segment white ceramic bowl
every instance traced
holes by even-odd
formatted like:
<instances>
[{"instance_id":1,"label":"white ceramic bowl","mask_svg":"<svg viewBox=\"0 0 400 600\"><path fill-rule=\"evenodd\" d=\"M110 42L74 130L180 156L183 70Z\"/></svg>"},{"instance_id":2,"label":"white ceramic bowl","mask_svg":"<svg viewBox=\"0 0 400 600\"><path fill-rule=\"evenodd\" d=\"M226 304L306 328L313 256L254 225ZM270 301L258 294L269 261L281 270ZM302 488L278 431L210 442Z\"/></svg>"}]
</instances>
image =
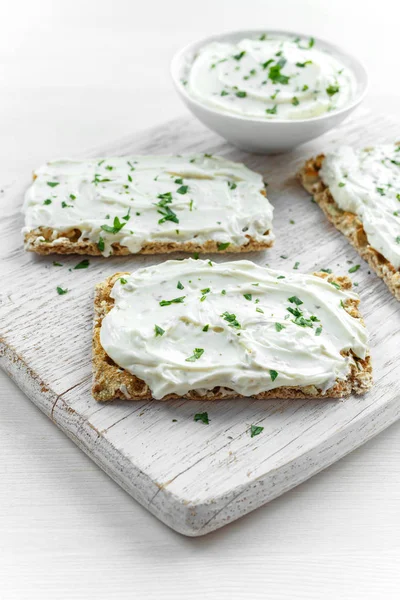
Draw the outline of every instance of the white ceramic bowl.
<instances>
[{"instance_id":1,"label":"white ceramic bowl","mask_svg":"<svg viewBox=\"0 0 400 600\"><path fill-rule=\"evenodd\" d=\"M330 112L320 116L307 119L291 120L264 120L221 112L203 104L189 95L182 81L187 74L188 70L200 48L214 41L222 41L235 42L247 37L254 38L264 33L274 35L286 35L296 37L308 37L300 33L281 30L269 30L244 30L214 35L188 45L176 53L171 64L171 75L176 88L181 98L195 116L205 125L239 148L250 152L261 153L274 153L286 151L321 135L339 124L358 106L365 96L368 85L368 75L362 63L338 47L315 37L316 45L332 54L354 72L357 83L357 89L355 98L351 103L338 110Z\"/></svg>"}]
</instances>

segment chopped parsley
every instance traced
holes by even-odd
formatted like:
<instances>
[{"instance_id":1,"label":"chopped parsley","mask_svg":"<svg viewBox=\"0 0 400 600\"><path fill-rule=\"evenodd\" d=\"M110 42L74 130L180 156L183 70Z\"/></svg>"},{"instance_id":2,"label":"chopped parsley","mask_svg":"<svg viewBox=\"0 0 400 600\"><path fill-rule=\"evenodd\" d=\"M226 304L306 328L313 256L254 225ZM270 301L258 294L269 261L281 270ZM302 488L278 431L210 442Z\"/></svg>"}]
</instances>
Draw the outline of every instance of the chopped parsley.
<instances>
[{"instance_id":1,"label":"chopped parsley","mask_svg":"<svg viewBox=\"0 0 400 600\"><path fill-rule=\"evenodd\" d=\"M329 269L321 268L320 271L325 273L330 274L332 273L332 270L328 268Z\"/></svg>"},{"instance_id":2,"label":"chopped parsley","mask_svg":"<svg viewBox=\"0 0 400 600\"><path fill-rule=\"evenodd\" d=\"M52 201L51 199L47 199L42 203L45 205L49 205L53 202Z\"/></svg>"},{"instance_id":3,"label":"chopped parsley","mask_svg":"<svg viewBox=\"0 0 400 600\"><path fill-rule=\"evenodd\" d=\"M241 90L237 91L235 95L240 98L245 98L247 95L248 94L244 91Z\"/></svg>"},{"instance_id":4,"label":"chopped parsley","mask_svg":"<svg viewBox=\"0 0 400 600\"><path fill-rule=\"evenodd\" d=\"M289 77L281 73L281 69L286 65L286 59L280 58L277 64L270 67L268 77L273 83L279 83L285 85L289 83Z\"/></svg>"},{"instance_id":5,"label":"chopped parsley","mask_svg":"<svg viewBox=\"0 0 400 600\"><path fill-rule=\"evenodd\" d=\"M191 199L189 205L189 210L192 211L193 207L193 199Z\"/></svg>"},{"instance_id":6,"label":"chopped parsley","mask_svg":"<svg viewBox=\"0 0 400 600\"><path fill-rule=\"evenodd\" d=\"M62 205L61 203L62 208L72 207L72 205L70 204L68 204L64 201L62 201Z\"/></svg>"},{"instance_id":7,"label":"chopped parsley","mask_svg":"<svg viewBox=\"0 0 400 600\"><path fill-rule=\"evenodd\" d=\"M274 105L272 108L266 109L266 113L269 114L277 114L277 105ZM272 99L272 96L271 97Z\"/></svg>"},{"instance_id":8,"label":"chopped parsley","mask_svg":"<svg viewBox=\"0 0 400 600\"><path fill-rule=\"evenodd\" d=\"M194 362L200 358L203 354L204 353L204 349L199 348L195 348L192 356L185 359L186 362Z\"/></svg>"},{"instance_id":9,"label":"chopped parsley","mask_svg":"<svg viewBox=\"0 0 400 600\"><path fill-rule=\"evenodd\" d=\"M195 422L200 421L203 423L208 425L209 424L209 420L208 413L206 412L202 413L198 413L194 415L194 420Z\"/></svg>"},{"instance_id":10,"label":"chopped parsley","mask_svg":"<svg viewBox=\"0 0 400 600\"><path fill-rule=\"evenodd\" d=\"M242 59L241 58L247 53L245 51L241 51L239 54L235 55L233 55L233 58L238 61Z\"/></svg>"},{"instance_id":11,"label":"chopped parsley","mask_svg":"<svg viewBox=\"0 0 400 600\"><path fill-rule=\"evenodd\" d=\"M62 267L63 265L61 263L53 261L53 266Z\"/></svg>"},{"instance_id":12,"label":"chopped parsley","mask_svg":"<svg viewBox=\"0 0 400 600\"><path fill-rule=\"evenodd\" d=\"M182 195L186 194L188 190L189 185L182 185L176 190L177 192L178 193Z\"/></svg>"},{"instance_id":13,"label":"chopped parsley","mask_svg":"<svg viewBox=\"0 0 400 600\"><path fill-rule=\"evenodd\" d=\"M285 326L278 322L275 323L275 328L277 332L279 332L285 328Z\"/></svg>"},{"instance_id":14,"label":"chopped parsley","mask_svg":"<svg viewBox=\"0 0 400 600\"><path fill-rule=\"evenodd\" d=\"M256 313L257 312L264 314L264 312L261 308L257 307L256 309Z\"/></svg>"},{"instance_id":15,"label":"chopped parsley","mask_svg":"<svg viewBox=\"0 0 400 600\"><path fill-rule=\"evenodd\" d=\"M123 286L124 285L127 284L127 279L122 277L120 277L119 280Z\"/></svg>"},{"instance_id":16,"label":"chopped parsley","mask_svg":"<svg viewBox=\"0 0 400 600\"><path fill-rule=\"evenodd\" d=\"M183 179L182 178L179 178L175 179L174 183L177 184L181 184L183 183Z\"/></svg>"},{"instance_id":17,"label":"chopped parsley","mask_svg":"<svg viewBox=\"0 0 400 600\"><path fill-rule=\"evenodd\" d=\"M315 331L315 336L320 336L320 335L322 331L322 326L318 326Z\"/></svg>"},{"instance_id":18,"label":"chopped parsley","mask_svg":"<svg viewBox=\"0 0 400 600\"><path fill-rule=\"evenodd\" d=\"M226 96L230 94L226 91L224 90L222 90L220 95L222 96Z\"/></svg>"},{"instance_id":19,"label":"chopped parsley","mask_svg":"<svg viewBox=\"0 0 400 600\"><path fill-rule=\"evenodd\" d=\"M335 288L340 290L341 288L341 286L335 282L333 281L328 282L335 287Z\"/></svg>"},{"instance_id":20,"label":"chopped parsley","mask_svg":"<svg viewBox=\"0 0 400 600\"><path fill-rule=\"evenodd\" d=\"M250 431L251 437L252 438L260 434L264 429L265 428L261 426L251 425Z\"/></svg>"},{"instance_id":21,"label":"chopped parsley","mask_svg":"<svg viewBox=\"0 0 400 600\"><path fill-rule=\"evenodd\" d=\"M205 325L202 329L203 332L208 332L209 329L209 325L207 325L209 324Z\"/></svg>"},{"instance_id":22,"label":"chopped parsley","mask_svg":"<svg viewBox=\"0 0 400 600\"><path fill-rule=\"evenodd\" d=\"M69 197L71 200L76 200L76 196L72 194L70 194Z\"/></svg>"},{"instance_id":23,"label":"chopped parsley","mask_svg":"<svg viewBox=\"0 0 400 600\"><path fill-rule=\"evenodd\" d=\"M269 370L269 373L272 381L276 381L275 380L278 376L278 372L274 370Z\"/></svg>"},{"instance_id":24,"label":"chopped parsley","mask_svg":"<svg viewBox=\"0 0 400 600\"><path fill-rule=\"evenodd\" d=\"M90 263L88 259L84 259L76 265L75 264L74 270L79 269L81 269L88 268Z\"/></svg>"},{"instance_id":25,"label":"chopped parsley","mask_svg":"<svg viewBox=\"0 0 400 600\"><path fill-rule=\"evenodd\" d=\"M168 306L175 303L183 303L183 302L186 297L187 296L183 296L170 300L163 300L159 302L159 305L162 306Z\"/></svg>"},{"instance_id":26,"label":"chopped parsley","mask_svg":"<svg viewBox=\"0 0 400 600\"><path fill-rule=\"evenodd\" d=\"M230 242L220 242L222 243L217 243L217 249L218 251L222 251L228 248L230 244Z\"/></svg>"},{"instance_id":27,"label":"chopped parsley","mask_svg":"<svg viewBox=\"0 0 400 600\"><path fill-rule=\"evenodd\" d=\"M162 336L165 332L165 330L160 327L161 326L155 325L154 330L155 328L155 336Z\"/></svg>"},{"instance_id":28,"label":"chopped parsley","mask_svg":"<svg viewBox=\"0 0 400 600\"><path fill-rule=\"evenodd\" d=\"M293 267L294 270L297 270L300 264L300 262L295 262L294 266Z\"/></svg>"},{"instance_id":29,"label":"chopped parsley","mask_svg":"<svg viewBox=\"0 0 400 600\"><path fill-rule=\"evenodd\" d=\"M119 216L116 216L113 222L113 226L107 225L101 225L101 229L109 233L114 234L118 233L126 224L125 222L121 222L118 217Z\"/></svg>"},{"instance_id":30,"label":"chopped parsley","mask_svg":"<svg viewBox=\"0 0 400 600\"><path fill-rule=\"evenodd\" d=\"M379 187L377 187L376 190L381 196L384 196L385 194L385 192L383 188Z\"/></svg>"},{"instance_id":31,"label":"chopped parsley","mask_svg":"<svg viewBox=\"0 0 400 600\"><path fill-rule=\"evenodd\" d=\"M161 219L159 219L158 224L161 224L167 221L171 221L177 223L179 223L179 219L174 211L171 210L168 206L162 205L159 203L156 205L159 207L157 211L159 214L163 215Z\"/></svg>"},{"instance_id":32,"label":"chopped parsley","mask_svg":"<svg viewBox=\"0 0 400 600\"><path fill-rule=\"evenodd\" d=\"M297 106L298 106L300 102L299 101L297 97L293 97L292 100L292 105Z\"/></svg>"},{"instance_id":33,"label":"chopped parsley","mask_svg":"<svg viewBox=\"0 0 400 600\"><path fill-rule=\"evenodd\" d=\"M98 242L97 241L97 246L100 252L103 252L105 248L105 245L104 240L100 235Z\"/></svg>"},{"instance_id":34,"label":"chopped parsley","mask_svg":"<svg viewBox=\"0 0 400 600\"><path fill-rule=\"evenodd\" d=\"M244 294L243 293L244 298L249 301L252 301L252 294L248 293Z\"/></svg>"},{"instance_id":35,"label":"chopped parsley","mask_svg":"<svg viewBox=\"0 0 400 600\"><path fill-rule=\"evenodd\" d=\"M177 289L181 289L180 290L184 289L184 286L183 285L179 280L177 284Z\"/></svg>"},{"instance_id":36,"label":"chopped parsley","mask_svg":"<svg viewBox=\"0 0 400 600\"><path fill-rule=\"evenodd\" d=\"M230 189L233 190L237 188L237 184L234 182L227 182Z\"/></svg>"},{"instance_id":37,"label":"chopped parsley","mask_svg":"<svg viewBox=\"0 0 400 600\"><path fill-rule=\"evenodd\" d=\"M312 61L310 60L308 60L304 62L303 63L299 62L296 63L296 66L300 68L305 68L308 64L312 64Z\"/></svg>"},{"instance_id":38,"label":"chopped parsley","mask_svg":"<svg viewBox=\"0 0 400 600\"><path fill-rule=\"evenodd\" d=\"M241 327L240 323L237 321L236 316L235 314L225 312L220 316L223 317L225 321L227 321L229 326L235 328L240 329Z\"/></svg>"},{"instance_id":39,"label":"chopped parsley","mask_svg":"<svg viewBox=\"0 0 400 600\"><path fill-rule=\"evenodd\" d=\"M359 269L361 265L357 264L358 265L355 265L350 268L349 268L348 272L351 273L355 273Z\"/></svg>"},{"instance_id":40,"label":"chopped parsley","mask_svg":"<svg viewBox=\"0 0 400 600\"><path fill-rule=\"evenodd\" d=\"M335 85L331 85L326 88L326 93L331 97L337 93L339 92L339 86Z\"/></svg>"},{"instance_id":41,"label":"chopped parsley","mask_svg":"<svg viewBox=\"0 0 400 600\"><path fill-rule=\"evenodd\" d=\"M47 182L47 184L48 186L53 188L59 185L59 182Z\"/></svg>"},{"instance_id":42,"label":"chopped parsley","mask_svg":"<svg viewBox=\"0 0 400 600\"><path fill-rule=\"evenodd\" d=\"M400 244L400 236L398 236L394 239L396 239L396 243Z\"/></svg>"},{"instance_id":43,"label":"chopped parsley","mask_svg":"<svg viewBox=\"0 0 400 600\"><path fill-rule=\"evenodd\" d=\"M63 295L67 293L68 291L68 289L64 289L61 287L57 286L57 292L59 295Z\"/></svg>"},{"instance_id":44,"label":"chopped parsley","mask_svg":"<svg viewBox=\"0 0 400 600\"><path fill-rule=\"evenodd\" d=\"M288 297L288 301L297 305L297 306L301 306L299 305L303 304L303 300L302 302L297 296L293 296L289 298Z\"/></svg>"}]
</instances>

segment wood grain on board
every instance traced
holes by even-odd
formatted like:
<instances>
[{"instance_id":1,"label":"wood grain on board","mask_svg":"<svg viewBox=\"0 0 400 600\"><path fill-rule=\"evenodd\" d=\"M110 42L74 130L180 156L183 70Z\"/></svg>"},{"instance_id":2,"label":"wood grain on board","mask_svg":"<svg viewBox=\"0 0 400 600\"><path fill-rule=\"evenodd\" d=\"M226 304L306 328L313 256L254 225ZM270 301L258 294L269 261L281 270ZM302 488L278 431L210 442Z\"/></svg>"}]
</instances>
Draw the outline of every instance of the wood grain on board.
<instances>
[{"instance_id":1,"label":"wood grain on board","mask_svg":"<svg viewBox=\"0 0 400 600\"><path fill-rule=\"evenodd\" d=\"M207 152L244 162L249 167L262 173L268 185L268 195L275 208L274 223L276 242L273 249L244 256L260 264L290 270L299 261L298 271L306 273L320 268L332 268L337 274L346 274L353 263L362 267L352 276L361 297L361 309L370 332L375 388L364 397L352 397L346 400L286 401L227 400L208 404L187 401L98 404L91 397L91 344L93 288L95 283L118 271L131 270L163 261L163 256L91 258L89 269L73 270L82 257L40 257L23 251L21 232L23 221L20 210L24 192L30 181L30 172L0 179L0 202L3 226L0 241L1 271L0 304L0 364L24 391L65 433L130 494L157 517L174 529L187 535L201 535L218 528L269 501L321 470L381 431L400 416L399 304L346 241L326 220L294 178L295 173L306 158L340 143L362 145L399 139L399 125L384 117L360 111L337 130L288 154L276 156L249 155L229 145L191 119L178 120L76 156L97 156L109 154ZM205 411L209 413L210 425L193 421L193 414ZM262 434L251 439L249 431L251 424L264 426ZM218 261L241 259L237 255L215 256L211 259ZM58 296L56 286L68 287L68 294ZM53 260L62 263L62 267L53 266Z\"/></svg>"}]
</instances>

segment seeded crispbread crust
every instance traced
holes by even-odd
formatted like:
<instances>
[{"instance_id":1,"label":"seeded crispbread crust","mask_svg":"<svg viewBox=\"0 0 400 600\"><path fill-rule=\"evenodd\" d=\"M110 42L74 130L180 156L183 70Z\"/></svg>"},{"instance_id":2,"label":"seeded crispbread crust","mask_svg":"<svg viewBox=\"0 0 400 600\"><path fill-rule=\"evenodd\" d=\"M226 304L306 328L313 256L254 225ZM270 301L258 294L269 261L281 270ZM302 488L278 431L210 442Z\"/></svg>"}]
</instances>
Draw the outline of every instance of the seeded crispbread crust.
<instances>
[{"instance_id":1,"label":"seeded crispbread crust","mask_svg":"<svg viewBox=\"0 0 400 600\"><path fill-rule=\"evenodd\" d=\"M114 300L109 296L114 284L119 277L129 275L129 273L117 273L97 285L95 289L94 308L93 355L93 383L92 392L95 399L102 402L117 400L152 400L151 391L145 382L120 367L107 355L100 342L100 331L103 318L113 308ZM304 387L281 387L260 393L252 397L259 399L279 398L288 399L295 399L342 398L352 393L363 394L373 386L371 361L369 353L363 361L355 356L356 364L351 366L351 370L346 380L336 382L334 386L324 393L312 385ZM174 394L167 395L161 400L184 398L190 400L199 400L210 401L243 396L228 388L217 387L202 395L193 390L182 396ZM337 277L323 273L314 273L320 277L338 283L344 290L352 287L351 280L346 277ZM363 322L358 309L359 300L347 300L345 307L349 314Z\"/></svg>"},{"instance_id":2,"label":"seeded crispbread crust","mask_svg":"<svg viewBox=\"0 0 400 600\"><path fill-rule=\"evenodd\" d=\"M45 238L50 240L54 232L47 228L39 228L25 234L24 242L25 244L25 250L34 252L41 255L58 254L75 254L97 256L102 256L96 243L85 240L79 241L80 233L79 229L61 233L55 240L49 241L44 241ZM177 242L146 242L137 254L158 254L175 252L202 253L240 253L260 251L273 246L273 240L262 242L257 241L249 236L247 245L235 246L231 244L226 248L222 250L217 249L219 242L209 240L202 244L198 244L190 241L181 243ZM112 245L113 250L112 255L119 256L123 256L132 254L126 246L121 246L118 242Z\"/></svg>"},{"instance_id":3,"label":"seeded crispbread crust","mask_svg":"<svg viewBox=\"0 0 400 600\"><path fill-rule=\"evenodd\" d=\"M385 257L372 247L369 243L361 221L354 213L344 211L338 206L328 188L319 177L319 173L325 156L322 154L314 158L309 159L298 173L298 177L303 186L309 193L313 195L315 201L323 211L329 220L340 232L344 234L363 259L369 264L371 268L385 283L396 299L400 301L400 273Z\"/></svg>"}]
</instances>

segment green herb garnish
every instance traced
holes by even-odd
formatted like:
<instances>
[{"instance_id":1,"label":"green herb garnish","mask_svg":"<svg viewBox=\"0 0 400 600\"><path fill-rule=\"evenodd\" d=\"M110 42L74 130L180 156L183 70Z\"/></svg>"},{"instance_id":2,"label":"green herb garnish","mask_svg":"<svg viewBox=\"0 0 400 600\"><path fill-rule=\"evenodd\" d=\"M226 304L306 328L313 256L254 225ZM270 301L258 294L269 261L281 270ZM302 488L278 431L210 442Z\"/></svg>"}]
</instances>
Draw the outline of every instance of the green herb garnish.
<instances>
[{"instance_id":1,"label":"green herb garnish","mask_svg":"<svg viewBox=\"0 0 400 600\"><path fill-rule=\"evenodd\" d=\"M326 88L326 93L331 97L335 94L339 92L339 86L335 85L331 85Z\"/></svg>"},{"instance_id":2,"label":"green herb garnish","mask_svg":"<svg viewBox=\"0 0 400 600\"><path fill-rule=\"evenodd\" d=\"M269 373L272 381L276 381L275 380L278 376L278 372L274 370L269 370Z\"/></svg>"},{"instance_id":3,"label":"green herb garnish","mask_svg":"<svg viewBox=\"0 0 400 600\"><path fill-rule=\"evenodd\" d=\"M208 413L206 412L202 413L198 413L194 415L194 420L195 422L200 421L207 425L209 424L209 420Z\"/></svg>"},{"instance_id":4,"label":"green herb garnish","mask_svg":"<svg viewBox=\"0 0 400 600\"><path fill-rule=\"evenodd\" d=\"M225 312L220 316L223 317L228 323L228 325L234 328L240 329L241 327L240 323L237 321L236 316L235 314L227 313L229 312Z\"/></svg>"},{"instance_id":5,"label":"green herb garnish","mask_svg":"<svg viewBox=\"0 0 400 600\"><path fill-rule=\"evenodd\" d=\"M251 425L250 431L251 435L251 439L252 438L260 434L264 429L264 427L253 425Z\"/></svg>"},{"instance_id":6,"label":"green herb garnish","mask_svg":"<svg viewBox=\"0 0 400 600\"><path fill-rule=\"evenodd\" d=\"M253 300L252 299L252 294L246 293L247 294L243 294L244 298L249 301Z\"/></svg>"},{"instance_id":7,"label":"green herb garnish","mask_svg":"<svg viewBox=\"0 0 400 600\"><path fill-rule=\"evenodd\" d=\"M159 305L162 306L168 306L175 303L183 303L183 302L186 297L187 296L183 296L170 300L163 300L159 302Z\"/></svg>"},{"instance_id":8,"label":"green herb garnish","mask_svg":"<svg viewBox=\"0 0 400 600\"><path fill-rule=\"evenodd\" d=\"M195 348L192 356L185 359L186 362L194 362L200 358L203 354L204 353L204 349L199 348Z\"/></svg>"},{"instance_id":9,"label":"green herb garnish","mask_svg":"<svg viewBox=\"0 0 400 600\"><path fill-rule=\"evenodd\" d=\"M223 243L217 243L217 249L218 251L222 251L229 247L230 243L231 242L227 242Z\"/></svg>"},{"instance_id":10,"label":"green herb garnish","mask_svg":"<svg viewBox=\"0 0 400 600\"><path fill-rule=\"evenodd\" d=\"M87 259L84 259L76 265L75 264L74 270L79 269L84 269L89 267L90 263L91 262Z\"/></svg>"},{"instance_id":11,"label":"green herb garnish","mask_svg":"<svg viewBox=\"0 0 400 600\"><path fill-rule=\"evenodd\" d=\"M273 108L266 109L266 113L269 114L277 114L277 105L274 105ZM271 97L272 99L272 96Z\"/></svg>"},{"instance_id":12,"label":"green herb garnish","mask_svg":"<svg viewBox=\"0 0 400 600\"><path fill-rule=\"evenodd\" d=\"M100 252L103 252L105 248L105 245L104 240L100 235L98 242L97 241L97 246Z\"/></svg>"},{"instance_id":13,"label":"green herb garnish","mask_svg":"<svg viewBox=\"0 0 400 600\"><path fill-rule=\"evenodd\" d=\"M59 295L63 295L67 293L68 291L68 289L64 289L58 286L57 287L57 292Z\"/></svg>"},{"instance_id":14,"label":"green herb garnish","mask_svg":"<svg viewBox=\"0 0 400 600\"><path fill-rule=\"evenodd\" d=\"M105 225L101 225L101 229L109 233L114 234L118 233L126 224L125 222L121 222L118 217L117 215L114 219L113 226Z\"/></svg>"},{"instance_id":15,"label":"green herb garnish","mask_svg":"<svg viewBox=\"0 0 400 600\"><path fill-rule=\"evenodd\" d=\"M280 323L276 322L275 324L275 328L277 332L279 332L286 327Z\"/></svg>"},{"instance_id":16,"label":"green herb garnish","mask_svg":"<svg viewBox=\"0 0 400 600\"><path fill-rule=\"evenodd\" d=\"M188 190L189 185L182 185L175 191L178 193L182 195L186 194Z\"/></svg>"},{"instance_id":17,"label":"green herb garnish","mask_svg":"<svg viewBox=\"0 0 400 600\"><path fill-rule=\"evenodd\" d=\"M348 272L350 273L354 273L355 272L359 270L357 269L359 269L361 265L357 264L358 265L355 265L350 268L349 268Z\"/></svg>"},{"instance_id":18,"label":"green herb garnish","mask_svg":"<svg viewBox=\"0 0 400 600\"><path fill-rule=\"evenodd\" d=\"M59 185L59 182L47 182L47 185L53 188Z\"/></svg>"},{"instance_id":19,"label":"green herb garnish","mask_svg":"<svg viewBox=\"0 0 400 600\"><path fill-rule=\"evenodd\" d=\"M178 280L177 287L177 288L181 290L185 288L184 287L183 284L179 281Z\"/></svg>"},{"instance_id":20,"label":"green herb garnish","mask_svg":"<svg viewBox=\"0 0 400 600\"><path fill-rule=\"evenodd\" d=\"M297 306L301 306L299 305L303 304L303 300L302 302L297 296L293 296L289 298L288 297L288 301L297 305Z\"/></svg>"},{"instance_id":21,"label":"green herb garnish","mask_svg":"<svg viewBox=\"0 0 400 600\"><path fill-rule=\"evenodd\" d=\"M162 336L165 332L165 330L160 327L161 326L155 325L155 336Z\"/></svg>"}]
</instances>

